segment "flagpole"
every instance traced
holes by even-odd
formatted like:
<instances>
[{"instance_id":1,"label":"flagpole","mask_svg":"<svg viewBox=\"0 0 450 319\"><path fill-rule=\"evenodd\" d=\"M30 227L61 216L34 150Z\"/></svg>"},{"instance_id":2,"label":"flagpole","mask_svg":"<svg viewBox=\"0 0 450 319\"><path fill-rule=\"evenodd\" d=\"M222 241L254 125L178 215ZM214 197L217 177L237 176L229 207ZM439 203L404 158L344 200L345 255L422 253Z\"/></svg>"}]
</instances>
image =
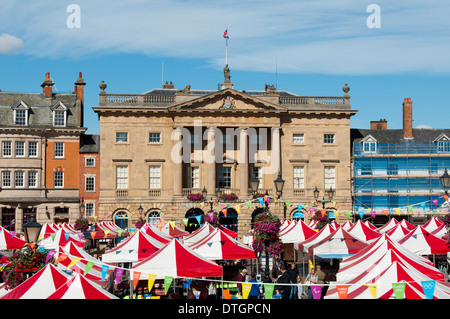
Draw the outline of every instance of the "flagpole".
<instances>
[{"instance_id":1,"label":"flagpole","mask_svg":"<svg viewBox=\"0 0 450 319\"><path fill-rule=\"evenodd\" d=\"M226 65L228 65L227 59L228 51L228 36L227 34L226 41Z\"/></svg>"}]
</instances>

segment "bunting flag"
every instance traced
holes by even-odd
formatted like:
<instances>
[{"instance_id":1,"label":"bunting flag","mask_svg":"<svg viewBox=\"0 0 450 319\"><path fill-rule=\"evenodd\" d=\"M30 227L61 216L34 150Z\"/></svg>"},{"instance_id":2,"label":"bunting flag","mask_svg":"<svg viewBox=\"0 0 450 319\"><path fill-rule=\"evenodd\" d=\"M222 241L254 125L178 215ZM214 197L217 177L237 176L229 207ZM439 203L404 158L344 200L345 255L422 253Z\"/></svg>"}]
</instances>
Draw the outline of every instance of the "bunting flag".
<instances>
[{"instance_id":1,"label":"bunting flag","mask_svg":"<svg viewBox=\"0 0 450 319\"><path fill-rule=\"evenodd\" d=\"M388 216L389 212L386 208L385 210L381 211L384 212L382 213L386 215L384 216Z\"/></svg>"},{"instance_id":2,"label":"bunting flag","mask_svg":"<svg viewBox=\"0 0 450 319\"><path fill-rule=\"evenodd\" d=\"M264 202L262 197L259 197L258 200L262 206L264 206Z\"/></svg>"},{"instance_id":3,"label":"bunting flag","mask_svg":"<svg viewBox=\"0 0 450 319\"><path fill-rule=\"evenodd\" d=\"M407 207L408 211L412 213L413 211L413 207L414 206L410 205L408 206Z\"/></svg>"},{"instance_id":4,"label":"bunting flag","mask_svg":"<svg viewBox=\"0 0 450 319\"><path fill-rule=\"evenodd\" d=\"M251 209L252 203L253 202L250 201L246 202L246 203L249 209Z\"/></svg>"},{"instance_id":5,"label":"bunting flag","mask_svg":"<svg viewBox=\"0 0 450 319\"><path fill-rule=\"evenodd\" d=\"M438 206L438 199L433 199L432 201L437 208Z\"/></svg>"},{"instance_id":6,"label":"bunting flag","mask_svg":"<svg viewBox=\"0 0 450 319\"><path fill-rule=\"evenodd\" d=\"M404 299L405 290L406 284L405 282L400 282L402 283L392 283L394 294L396 299Z\"/></svg>"},{"instance_id":7,"label":"bunting flag","mask_svg":"<svg viewBox=\"0 0 450 319\"><path fill-rule=\"evenodd\" d=\"M434 292L435 288L436 282L435 280L430 280L428 281L421 281L421 283L426 299L433 299Z\"/></svg>"},{"instance_id":8,"label":"bunting flag","mask_svg":"<svg viewBox=\"0 0 450 319\"><path fill-rule=\"evenodd\" d=\"M170 221L169 224L171 226L172 230L175 229L175 222L174 221Z\"/></svg>"},{"instance_id":9,"label":"bunting flag","mask_svg":"<svg viewBox=\"0 0 450 319\"><path fill-rule=\"evenodd\" d=\"M310 288L312 291L313 299L319 299L321 298L322 290L322 285L311 285Z\"/></svg>"},{"instance_id":10,"label":"bunting flag","mask_svg":"<svg viewBox=\"0 0 450 319\"><path fill-rule=\"evenodd\" d=\"M101 274L102 278L102 282L103 282L105 278L107 273L108 273L109 267L108 265L102 265L102 270Z\"/></svg>"},{"instance_id":11,"label":"bunting flag","mask_svg":"<svg viewBox=\"0 0 450 319\"><path fill-rule=\"evenodd\" d=\"M96 232L94 231L92 232L90 232L92 240L94 240Z\"/></svg>"},{"instance_id":12,"label":"bunting flag","mask_svg":"<svg viewBox=\"0 0 450 319\"><path fill-rule=\"evenodd\" d=\"M273 294L274 290L274 285L272 284L264 284L264 288L265 296L266 299L272 299Z\"/></svg>"},{"instance_id":13,"label":"bunting flag","mask_svg":"<svg viewBox=\"0 0 450 319\"><path fill-rule=\"evenodd\" d=\"M336 288L338 293L339 299L347 299L347 297L349 285L336 285Z\"/></svg>"},{"instance_id":14,"label":"bunting flag","mask_svg":"<svg viewBox=\"0 0 450 319\"><path fill-rule=\"evenodd\" d=\"M450 197L446 194L444 195L443 196L446 202L448 202L449 198Z\"/></svg>"},{"instance_id":15,"label":"bunting flag","mask_svg":"<svg viewBox=\"0 0 450 319\"><path fill-rule=\"evenodd\" d=\"M300 213L303 207L301 204L297 204L297 211Z\"/></svg>"},{"instance_id":16,"label":"bunting flag","mask_svg":"<svg viewBox=\"0 0 450 319\"><path fill-rule=\"evenodd\" d=\"M56 253L56 251L54 250L50 250L47 254L45 263L47 263Z\"/></svg>"},{"instance_id":17,"label":"bunting flag","mask_svg":"<svg viewBox=\"0 0 450 319\"><path fill-rule=\"evenodd\" d=\"M148 290L150 293L153 286L157 276L156 274L149 274L148 277Z\"/></svg>"},{"instance_id":18,"label":"bunting flag","mask_svg":"<svg viewBox=\"0 0 450 319\"><path fill-rule=\"evenodd\" d=\"M396 214L400 215L400 208L394 208L394 210L398 213Z\"/></svg>"},{"instance_id":19,"label":"bunting flag","mask_svg":"<svg viewBox=\"0 0 450 319\"><path fill-rule=\"evenodd\" d=\"M89 271L94 265L94 262L92 261L88 261L85 268L83 276L87 276L86 275Z\"/></svg>"},{"instance_id":20,"label":"bunting flag","mask_svg":"<svg viewBox=\"0 0 450 319\"><path fill-rule=\"evenodd\" d=\"M326 210L325 209L321 209L321 213L322 219L326 214Z\"/></svg>"},{"instance_id":21,"label":"bunting flag","mask_svg":"<svg viewBox=\"0 0 450 319\"><path fill-rule=\"evenodd\" d=\"M330 211L329 214L329 218L335 218L335 215L333 211Z\"/></svg>"},{"instance_id":22,"label":"bunting flag","mask_svg":"<svg viewBox=\"0 0 450 319\"><path fill-rule=\"evenodd\" d=\"M227 208L222 209L221 211L226 218L227 216Z\"/></svg>"},{"instance_id":23,"label":"bunting flag","mask_svg":"<svg viewBox=\"0 0 450 319\"><path fill-rule=\"evenodd\" d=\"M55 240L56 234L57 233L51 233L50 235L53 242Z\"/></svg>"},{"instance_id":24,"label":"bunting flag","mask_svg":"<svg viewBox=\"0 0 450 319\"><path fill-rule=\"evenodd\" d=\"M310 216L315 212L315 208L313 207L309 207L309 210Z\"/></svg>"},{"instance_id":25,"label":"bunting flag","mask_svg":"<svg viewBox=\"0 0 450 319\"><path fill-rule=\"evenodd\" d=\"M358 212L361 220L363 219L364 212L362 211L360 211Z\"/></svg>"},{"instance_id":26,"label":"bunting flag","mask_svg":"<svg viewBox=\"0 0 450 319\"><path fill-rule=\"evenodd\" d=\"M184 221L183 222L185 226L188 226L188 220L190 219L186 218L182 220Z\"/></svg>"},{"instance_id":27,"label":"bunting flag","mask_svg":"<svg viewBox=\"0 0 450 319\"><path fill-rule=\"evenodd\" d=\"M363 285L367 286L373 298L376 299L377 288L377 284L375 283L368 283Z\"/></svg>"},{"instance_id":28,"label":"bunting flag","mask_svg":"<svg viewBox=\"0 0 450 319\"><path fill-rule=\"evenodd\" d=\"M132 271L133 273L133 277L132 275L133 281L133 288L135 291L137 284L138 284L141 273L141 272L136 271Z\"/></svg>"},{"instance_id":29,"label":"bunting flag","mask_svg":"<svg viewBox=\"0 0 450 319\"><path fill-rule=\"evenodd\" d=\"M371 212L372 218L375 218L376 214L376 211L372 210Z\"/></svg>"},{"instance_id":30,"label":"bunting flag","mask_svg":"<svg viewBox=\"0 0 450 319\"><path fill-rule=\"evenodd\" d=\"M56 261L55 260L55 264L56 264L66 259L67 257L68 259L68 255L64 254L60 254Z\"/></svg>"},{"instance_id":31,"label":"bunting flag","mask_svg":"<svg viewBox=\"0 0 450 319\"><path fill-rule=\"evenodd\" d=\"M201 217L203 216L198 215L200 216L195 216L196 219L201 226Z\"/></svg>"},{"instance_id":32,"label":"bunting flag","mask_svg":"<svg viewBox=\"0 0 450 319\"><path fill-rule=\"evenodd\" d=\"M289 207L291 203L292 202L285 202L286 207Z\"/></svg>"},{"instance_id":33,"label":"bunting flag","mask_svg":"<svg viewBox=\"0 0 450 319\"><path fill-rule=\"evenodd\" d=\"M80 258L76 257L75 257L67 267L67 268L71 269L70 268L81 260Z\"/></svg>"},{"instance_id":34,"label":"bunting flag","mask_svg":"<svg viewBox=\"0 0 450 319\"><path fill-rule=\"evenodd\" d=\"M348 221L351 217L352 212L350 211L346 211L346 214Z\"/></svg>"},{"instance_id":35,"label":"bunting flag","mask_svg":"<svg viewBox=\"0 0 450 319\"><path fill-rule=\"evenodd\" d=\"M248 296L250 292L252 285L252 283L248 283L248 282L246 283L242 283L242 291L243 297L244 299L248 299Z\"/></svg>"},{"instance_id":36,"label":"bunting flag","mask_svg":"<svg viewBox=\"0 0 450 319\"><path fill-rule=\"evenodd\" d=\"M241 206L238 205L234 206L234 208L237 212L239 216L240 213L240 207Z\"/></svg>"},{"instance_id":37,"label":"bunting flag","mask_svg":"<svg viewBox=\"0 0 450 319\"><path fill-rule=\"evenodd\" d=\"M116 271L115 285L118 285L120 282L120 280L124 271L125 270L121 268L117 268Z\"/></svg>"},{"instance_id":38,"label":"bunting flag","mask_svg":"<svg viewBox=\"0 0 450 319\"><path fill-rule=\"evenodd\" d=\"M171 284L172 284L173 278L172 276L165 276L164 282L165 294L167 295L169 289Z\"/></svg>"}]
</instances>

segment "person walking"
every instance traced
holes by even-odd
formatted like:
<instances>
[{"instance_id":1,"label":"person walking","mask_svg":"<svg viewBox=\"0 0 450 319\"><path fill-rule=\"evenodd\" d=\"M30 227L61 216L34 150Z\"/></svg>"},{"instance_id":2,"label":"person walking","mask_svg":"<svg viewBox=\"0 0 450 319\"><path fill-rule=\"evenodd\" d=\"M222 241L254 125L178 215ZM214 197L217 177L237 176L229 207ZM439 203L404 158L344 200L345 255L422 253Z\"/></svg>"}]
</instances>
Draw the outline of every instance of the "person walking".
<instances>
[{"instance_id":1,"label":"person walking","mask_svg":"<svg viewBox=\"0 0 450 319\"><path fill-rule=\"evenodd\" d=\"M276 282L280 285L276 285L275 288L282 296L281 299L289 299L290 295L291 286L289 285L290 283L289 275L288 273L285 265L281 265L280 270L282 274L281 275L277 280Z\"/></svg>"},{"instance_id":2,"label":"person walking","mask_svg":"<svg viewBox=\"0 0 450 319\"><path fill-rule=\"evenodd\" d=\"M312 283L313 285L317 284L318 279L314 268L311 268L310 271L305 280L305 284L308 285L308 299L313 299L312 290L310 286Z\"/></svg>"},{"instance_id":3,"label":"person walking","mask_svg":"<svg viewBox=\"0 0 450 319\"><path fill-rule=\"evenodd\" d=\"M237 282L245 282L245 278L247 273L247 269L243 268L239 274L238 274L237 278ZM240 283L237 284L238 292L242 297L242 284Z\"/></svg>"},{"instance_id":4,"label":"person walking","mask_svg":"<svg viewBox=\"0 0 450 319\"><path fill-rule=\"evenodd\" d=\"M289 275L290 283L294 284L291 287L290 295L289 299L298 299L297 290L297 278L299 273L296 265L293 261L290 265L290 268L287 270Z\"/></svg>"}]
</instances>

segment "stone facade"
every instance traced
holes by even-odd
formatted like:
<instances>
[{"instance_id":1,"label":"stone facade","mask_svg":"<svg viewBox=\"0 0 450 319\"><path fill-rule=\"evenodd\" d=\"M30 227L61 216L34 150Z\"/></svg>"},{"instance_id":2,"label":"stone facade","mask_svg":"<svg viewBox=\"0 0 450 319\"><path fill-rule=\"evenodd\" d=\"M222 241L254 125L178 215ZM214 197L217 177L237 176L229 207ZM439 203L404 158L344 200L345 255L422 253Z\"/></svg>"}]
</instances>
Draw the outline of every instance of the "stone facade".
<instances>
[{"instance_id":1,"label":"stone facade","mask_svg":"<svg viewBox=\"0 0 450 319\"><path fill-rule=\"evenodd\" d=\"M341 204L351 206L350 136L350 117L357 112L351 109L347 85L343 88L345 95L340 97L306 97L275 89L267 84L264 91L239 91L234 89L232 83L224 83L221 89L216 91L191 89L190 84L180 90L170 88L155 89L139 95L106 94L106 83L101 82L100 104L92 109L99 115L101 147L99 217L115 219L116 214L128 218L128 224L131 228L141 205L146 216L151 212L159 212L163 221L174 221L181 224L182 220L190 216L193 206L205 213L209 212L211 199L214 212L220 212L226 207L232 208L239 203L244 203L254 198L248 185L252 177L260 178L259 192L277 199L274 182L279 173L285 181L283 192L270 209L281 218L291 219L298 206L290 204L284 213L283 202L317 205L312 191L317 187L320 191L320 201L324 195L325 185L332 185L334 192L333 202L327 203L328 208ZM249 210L244 204L236 217L239 235L245 235L250 228L255 205ZM236 201L228 202L216 197L217 188L224 193L234 193L239 197ZM208 194L202 202L194 202L187 199L187 195L201 193L204 188Z\"/></svg>"}]
</instances>

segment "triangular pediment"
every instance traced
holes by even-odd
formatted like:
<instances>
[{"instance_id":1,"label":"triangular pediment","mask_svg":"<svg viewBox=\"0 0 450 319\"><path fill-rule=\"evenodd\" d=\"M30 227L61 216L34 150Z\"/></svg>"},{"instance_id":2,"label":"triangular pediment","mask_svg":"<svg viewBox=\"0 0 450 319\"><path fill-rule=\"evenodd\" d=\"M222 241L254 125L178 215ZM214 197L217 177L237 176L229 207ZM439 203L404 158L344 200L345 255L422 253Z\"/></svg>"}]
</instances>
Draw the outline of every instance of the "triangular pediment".
<instances>
[{"instance_id":1,"label":"triangular pediment","mask_svg":"<svg viewBox=\"0 0 450 319\"><path fill-rule=\"evenodd\" d=\"M248 111L252 112L265 111L283 111L287 110L285 107L264 99L257 97L229 88L191 99L170 107L169 110L174 111L181 111L186 110L196 111L194 110L213 111L217 110L220 111Z\"/></svg>"},{"instance_id":2,"label":"triangular pediment","mask_svg":"<svg viewBox=\"0 0 450 319\"><path fill-rule=\"evenodd\" d=\"M361 140L361 143L368 142L377 142L377 140L371 135L369 135L365 137Z\"/></svg>"},{"instance_id":3,"label":"triangular pediment","mask_svg":"<svg viewBox=\"0 0 450 319\"><path fill-rule=\"evenodd\" d=\"M446 142L450 141L450 138L445 134L443 133L439 135L433 142Z\"/></svg>"},{"instance_id":4,"label":"triangular pediment","mask_svg":"<svg viewBox=\"0 0 450 319\"><path fill-rule=\"evenodd\" d=\"M21 100L20 99L17 103L12 106L13 111L14 110L19 109L24 109L28 110L29 108L29 107L26 103Z\"/></svg>"},{"instance_id":5,"label":"triangular pediment","mask_svg":"<svg viewBox=\"0 0 450 319\"><path fill-rule=\"evenodd\" d=\"M58 110L62 110L63 111L67 110L67 107L60 101L58 102L53 106L51 107L52 111Z\"/></svg>"}]
</instances>

